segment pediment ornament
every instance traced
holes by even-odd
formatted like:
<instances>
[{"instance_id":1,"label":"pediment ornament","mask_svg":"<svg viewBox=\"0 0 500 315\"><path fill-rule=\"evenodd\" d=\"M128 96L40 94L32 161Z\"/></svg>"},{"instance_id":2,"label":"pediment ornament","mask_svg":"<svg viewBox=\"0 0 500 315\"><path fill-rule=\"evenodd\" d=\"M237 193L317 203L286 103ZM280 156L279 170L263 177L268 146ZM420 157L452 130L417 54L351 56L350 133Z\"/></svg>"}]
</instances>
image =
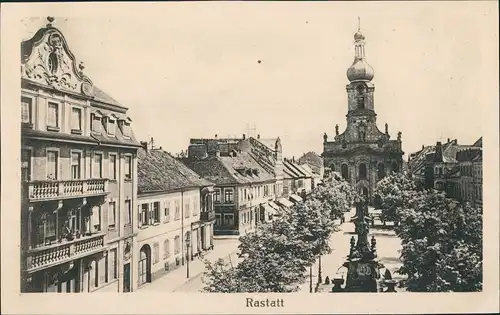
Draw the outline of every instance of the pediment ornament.
<instances>
[{"instance_id":1,"label":"pediment ornament","mask_svg":"<svg viewBox=\"0 0 500 315\"><path fill-rule=\"evenodd\" d=\"M77 70L75 58L70 51L62 34L56 28L47 28L41 30L34 38L23 44L31 46L30 52L22 62L21 70L23 78L39 83L50 86L59 90L64 90L77 93L82 93L88 96L93 95L93 83L82 73L83 67L82 63ZM41 31L42 36L38 36ZM38 37L41 37L38 41Z\"/></svg>"}]
</instances>

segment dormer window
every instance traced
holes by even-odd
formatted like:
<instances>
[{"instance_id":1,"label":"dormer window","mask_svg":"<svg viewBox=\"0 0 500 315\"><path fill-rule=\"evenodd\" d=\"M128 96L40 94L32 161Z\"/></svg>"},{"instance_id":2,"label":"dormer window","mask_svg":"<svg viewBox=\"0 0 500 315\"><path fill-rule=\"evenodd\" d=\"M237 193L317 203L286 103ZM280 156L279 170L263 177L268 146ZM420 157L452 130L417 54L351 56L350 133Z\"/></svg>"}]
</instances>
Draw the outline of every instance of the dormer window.
<instances>
[{"instance_id":1,"label":"dormer window","mask_svg":"<svg viewBox=\"0 0 500 315\"><path fill-rule=\"evenodd\" d=\"M119 125L123 135L126 138L130 138L130 124L131 120L128 116L127 118L119 120Z\"/></svg>"},{"instance_id":2,"label":"dormer window","mask_svg":"<svg viewBox=\"0 0 500 315\"><path fill-rule=\"evenodd\" d=\"M106 117L107 121L106 124L107 132L109 135L114 136L116 131L116 118L113 116L115 115L111 115Z\"/></svg>"},{"instance_id":3,"label":"dormer window","mask_svg":"<svg viewBox=\"0 0 500 315\"><path fill-rule=\"evenodd\" d=\"M253 174L256 176L258 176L258 170L256 169L252 169Z\"/></svg>"},{"instance_id":4,"label":"dormer window","mask_svg":"<svg viewBox=\"0 0 500 315\"><path fill-rule=\"evenodd\" d=\"M102 121L102 115L99 111L92 113L91 118L92 128L92 132L97 133L101 133L101 128L102 124L101 119Z\"/></svg>"}]
</instances>

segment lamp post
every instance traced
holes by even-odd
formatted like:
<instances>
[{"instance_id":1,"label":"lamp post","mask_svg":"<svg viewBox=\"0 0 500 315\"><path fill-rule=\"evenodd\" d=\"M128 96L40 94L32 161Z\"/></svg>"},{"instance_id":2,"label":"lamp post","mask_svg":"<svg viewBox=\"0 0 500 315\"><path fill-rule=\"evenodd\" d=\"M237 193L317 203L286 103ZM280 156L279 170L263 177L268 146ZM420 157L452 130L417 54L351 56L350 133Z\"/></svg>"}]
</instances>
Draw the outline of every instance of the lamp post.
<instances>
[{"instance_id":1,"label":"lamp post","mask_svg":"<svg viewBox=\"0 0 500 315\"><path fill-rule=\"evenodd\" d=\"M186 247L187 265L187 278L189 278L189 263L190 259L189 255L190 249L190 238L191 236L189 232L186 237Z\"/></svg>"},{"instance_id":2,"label":"lamp post","mask_svg":"<svg viewBox=\"0 0 500 315\"><path fill-rule=\"evenodd\" d=\"M319 255L318 264L318 283L322 284L322 275L321 258L321 254Z\"/></svg>"}]
</instances>

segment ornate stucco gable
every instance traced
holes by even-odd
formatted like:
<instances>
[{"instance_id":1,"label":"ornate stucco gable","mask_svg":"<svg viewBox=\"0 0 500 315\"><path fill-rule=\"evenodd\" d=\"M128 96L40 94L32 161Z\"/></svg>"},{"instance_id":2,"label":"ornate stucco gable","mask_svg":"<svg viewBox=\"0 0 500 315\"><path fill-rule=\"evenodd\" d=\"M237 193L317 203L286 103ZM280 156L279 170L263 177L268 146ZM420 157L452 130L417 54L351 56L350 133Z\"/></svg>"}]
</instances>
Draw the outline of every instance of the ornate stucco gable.
<instances>
[{"instance_id":1,"label":"ornate stucco gable","mask_svg":"<svg viewBox=\"0 0 500 315\"><path fill-rule=\"evenodd\" d=\"M46 27L42 28L30 39L21 43L21 78L37 85L48 86L66 92L82 94L90 97L94 95L94 87L92 81L82 73L84 68L82 63L78 64L73 54L70 50L63 34L49 23ZM53 18L48 17L49 22L53 22Z\"/></svg>"}]
</instances>

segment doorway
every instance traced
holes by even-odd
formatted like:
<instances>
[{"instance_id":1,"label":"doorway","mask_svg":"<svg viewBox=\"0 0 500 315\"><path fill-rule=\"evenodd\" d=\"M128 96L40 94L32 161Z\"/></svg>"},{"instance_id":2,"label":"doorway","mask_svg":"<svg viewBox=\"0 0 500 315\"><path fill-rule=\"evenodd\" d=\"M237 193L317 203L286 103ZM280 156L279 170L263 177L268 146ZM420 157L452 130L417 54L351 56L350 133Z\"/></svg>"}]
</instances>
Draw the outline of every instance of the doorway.
<instances>
[{"instance_id":1,"label":"doorway","mask_svg":"<svg viewBox=\"0 0 500 315\"><path fill-rule=\"evenodd\" d=\"M130 263L126 263L124 266L123 283L123 292L130 292Z\"/></svg>"},{"instance_id":2,"label":"doorway","mask_svg":"<svg viewBox=\"0 0 500 315\"><path fill-rule=\"evenodd\" d=\"M141 247L140 251L140 255L138 263L139 279L139 285L142 285L146 283L151 282L151 250L150 245L146 244Z\"/></svg>"}]
</instances>

